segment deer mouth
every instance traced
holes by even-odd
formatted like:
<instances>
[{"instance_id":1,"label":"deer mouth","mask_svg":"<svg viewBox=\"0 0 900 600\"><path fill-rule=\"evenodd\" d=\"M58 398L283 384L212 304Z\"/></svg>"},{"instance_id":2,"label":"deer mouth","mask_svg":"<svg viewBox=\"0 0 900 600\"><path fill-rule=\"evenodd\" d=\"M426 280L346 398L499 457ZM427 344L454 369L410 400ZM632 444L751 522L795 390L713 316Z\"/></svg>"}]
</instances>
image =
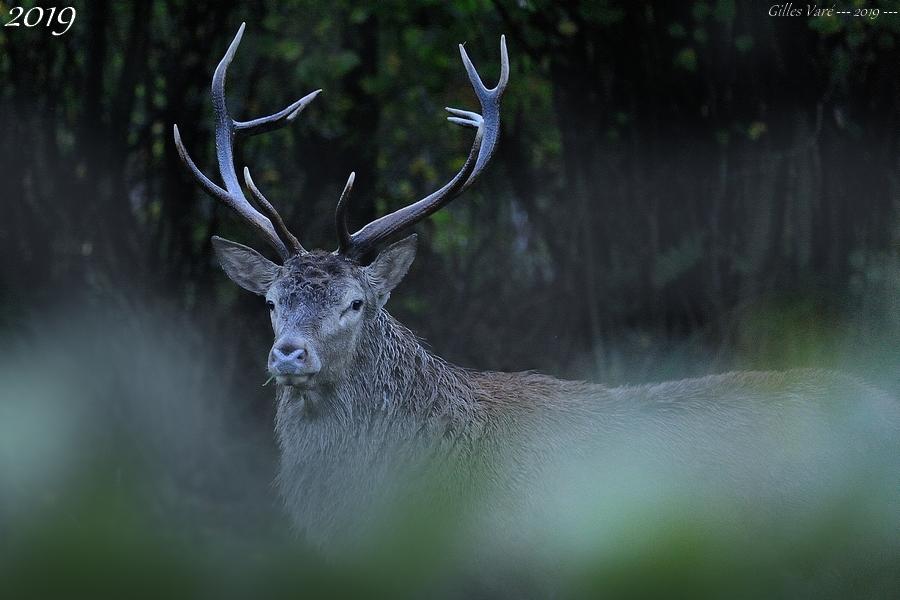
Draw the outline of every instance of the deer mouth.
<instances>
[{"instance_id":1,"label":"deer mouth","mask_svg":"<svg viewBox=\"0 0 900 600\"><path fill-rule=\"evenodd\" d=\"M313 374L280 374L275 377L277 384L292 387L308 387L313 378Z\"/></svg>"}]
</instances>

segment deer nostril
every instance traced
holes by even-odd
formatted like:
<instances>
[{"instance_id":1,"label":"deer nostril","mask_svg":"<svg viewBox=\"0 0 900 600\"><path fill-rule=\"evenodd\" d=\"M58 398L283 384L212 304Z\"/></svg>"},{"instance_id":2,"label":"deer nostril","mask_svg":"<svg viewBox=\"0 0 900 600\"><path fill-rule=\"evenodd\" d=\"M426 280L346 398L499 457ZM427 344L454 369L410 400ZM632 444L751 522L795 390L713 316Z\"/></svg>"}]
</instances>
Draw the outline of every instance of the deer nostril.
<instances>
[{"instance_id":1,"label":"deer nostril","mask_svg":"<svg viewBox=\"0 0 900 600\"><path fill-rule=\"evenodd\" d=\"M309 354L306 345L294 342L286 341L275 346L273 354L279 360L288 360L305 361Z\"/></svg>"},{"instance_id":2,"label":"deer nostril","mask_svg":"<svg viewBox=\"0 0 900 600\"><path fill-rule=\"evenodd\" d=\"M275 349L278 354L285 356L292 354L296 350L296 346L292 344L279 344Z\"/></svg>"}]
</instances>

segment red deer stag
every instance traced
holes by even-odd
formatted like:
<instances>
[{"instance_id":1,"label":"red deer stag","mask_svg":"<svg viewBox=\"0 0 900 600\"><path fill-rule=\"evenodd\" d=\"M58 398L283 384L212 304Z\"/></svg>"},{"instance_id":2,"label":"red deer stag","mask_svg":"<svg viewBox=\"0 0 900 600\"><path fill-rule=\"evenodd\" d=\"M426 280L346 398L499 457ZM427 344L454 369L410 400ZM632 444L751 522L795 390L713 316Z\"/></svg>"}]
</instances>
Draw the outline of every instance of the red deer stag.
<instances>
[{"instance_id":1,"label":"red deer stag","mask_svg":"<svg viewBox=\"0 0 900 600\"><path fill-rule=\"evenodd\" d=\"M277 383L276 434L281 453L277 485L295 524L313 540L324 544L356 529L376 507L391 503L388 489L441 465L448 471L442 490L463 496L472 481L487 481L497 491L503 519L511 523L517 508L537 505L536 494L549 492L564 471L549 467L566 454L601 457L614 441L641 438L640 460L683 455L689 471L704 477L717 472L723 487L747 490L768 479L773 489L814 484L821 473L813 456L794 460L781 448L793 422L827 435L845 407L867 404L896 416L894 401L850 377L825 371L739 372L657 384L615 388L530 373L477 372L453 365L430 353L409 330L391 317L384 305L409 268L416 251L415 234L378 249L445 205L476 182L495 152L500 130L500 101L510 77L505 39L500 40L501 64L498 85L488 89L460 44L460 56L481 107L481 114L448 107L450 122L474 129L474 142L460 171L436 191L351 233L346 219L354 177L351 173L335 208L338 246L335 251L305 250L244 168L243 181L250 193L247 197L235 170L233 148L234 139L268 131L292 122L319 93L318 89L275 114L248 121L234 121L227 108L224 87L226 73L245 30L242 25L212 77L216 151L222 186L207 178L187 153L176 124L173 134L181 160L202 188L244 218L282 258L278 265L247 246L213 236L215 253L226 274L241 287L265 298L275 337L268 358L268 371ZM896 433L895 419L886 429Z\"/></svg>"}]
</instances>

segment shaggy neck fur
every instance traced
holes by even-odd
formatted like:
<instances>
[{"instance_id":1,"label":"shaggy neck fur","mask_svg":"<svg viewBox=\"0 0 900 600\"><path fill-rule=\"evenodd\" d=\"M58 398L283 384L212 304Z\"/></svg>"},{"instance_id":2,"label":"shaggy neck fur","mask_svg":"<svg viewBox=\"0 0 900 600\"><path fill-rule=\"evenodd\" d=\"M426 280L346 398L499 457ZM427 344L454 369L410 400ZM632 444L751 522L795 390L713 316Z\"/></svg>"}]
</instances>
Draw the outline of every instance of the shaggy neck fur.
<instances>
[{"instance_id":1,"label":"shaggy neck fur","mask_svg":"<svg viewBox=\"0 0 900 600\"><path fill-rule=\"evenodd\" d=\"M436 420L449 425L464 423L477 404L480 393L469 372L430 354L419 342L413 333L383 310L378 317L369 323L360 341L355 359L347 370L347 377L335 387L332 408L346 419L363 418L389 413L393 416L431 422Z\"/></svg>"}]
</instances>

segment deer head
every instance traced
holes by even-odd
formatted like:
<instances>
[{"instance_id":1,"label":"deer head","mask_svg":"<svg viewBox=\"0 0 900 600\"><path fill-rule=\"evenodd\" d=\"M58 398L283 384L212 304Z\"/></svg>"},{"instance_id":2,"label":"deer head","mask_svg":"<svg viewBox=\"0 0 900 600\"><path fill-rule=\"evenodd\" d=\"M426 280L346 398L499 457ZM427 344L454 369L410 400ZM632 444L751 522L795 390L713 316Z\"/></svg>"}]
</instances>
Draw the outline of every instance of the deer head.
<instances>
[{"instance_id":1,"label":"deer head","mask_svg":"<svg viewBox=\"0 0 900 600\"><path fill-rule=\"evenodd\" d=\"M501 36L501 71L499 83L492 89L486 88L462 45L458 46L462 60L481 107L481 114L447 107L450 122L475 129L474 143L461 170L443 186L422 199L371 222L352 234L348 228L347 211L354 179L352 172L336 206L337 249L333 251L307 251L288 229L280 215L255 184L246 166L242 176L251 196L247 197L235 171L233 145L236 138L269 131L292 122L321 90L314 91L275 114L248 121L233 120L226 106L224 87L226 74L245 29L243 23L214 73L211 92L215 116L216 153L223 186L213 182L196 165L184 147L176 124L173 137L181 160L202 188L209 194L232 209L273 247L282 260L280 266L249 247L218 237L213 237L214 250L225 273L240 287L264 297L271 316L275 339L268 358L268 370L279 384L309 389L335 382L356 355L368 325L380 317L392 290L401 280L414 260L416 241L414 234L377 252L380 246L447 204L475 182L492 157L498 140L500 127L500 99L507 85L509 68L505 38Z\"/></svg>"}]
</instances>

